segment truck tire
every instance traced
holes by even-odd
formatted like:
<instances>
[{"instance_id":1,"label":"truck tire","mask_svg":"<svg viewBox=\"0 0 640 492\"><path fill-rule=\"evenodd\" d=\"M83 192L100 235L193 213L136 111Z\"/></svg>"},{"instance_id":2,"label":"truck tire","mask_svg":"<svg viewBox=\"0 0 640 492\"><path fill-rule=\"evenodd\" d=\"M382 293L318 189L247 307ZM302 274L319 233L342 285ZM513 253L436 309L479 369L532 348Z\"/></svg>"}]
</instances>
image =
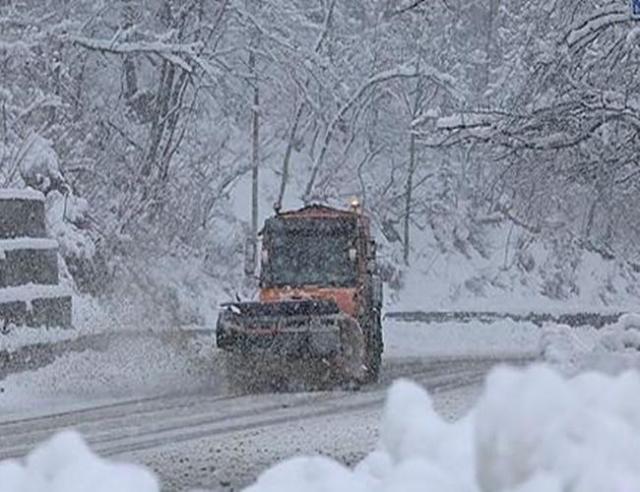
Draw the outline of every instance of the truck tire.
<instances>
[{"instance_id":1,"label":"truck tire","mask_svg":"<svg viewBox=\"0 0 640 492\"><path fill-rule=\"evenodd\" d=\"M369 327L367 339L367 360L366 383L374 383L378 382L382 361L383 343L381 322L379 313L376 313Z\"/></svg>"},{"instance_id":2,"label":"truck tire","mask_svg":"<svg viewBox=\"0 0 640 492\"><path fill-rule=\"evenodd\" d=\"M336 360L337 367L341 369L343 383L351 387L356 387L365 382L366 378L367 350L367 343L365 334L360 324L354 318L348 318L343 323L340 330L341 346L341 351Z\"/></svg>"}]
</instances>

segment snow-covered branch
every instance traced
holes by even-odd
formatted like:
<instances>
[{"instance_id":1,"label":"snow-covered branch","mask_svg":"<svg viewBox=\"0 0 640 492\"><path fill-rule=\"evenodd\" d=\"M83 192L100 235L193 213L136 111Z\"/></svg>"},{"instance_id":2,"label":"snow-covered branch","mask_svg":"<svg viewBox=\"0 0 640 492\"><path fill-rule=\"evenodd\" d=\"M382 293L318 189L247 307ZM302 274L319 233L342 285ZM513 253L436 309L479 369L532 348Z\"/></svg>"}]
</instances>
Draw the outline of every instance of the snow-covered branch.
<instances>
[{"instance_id":1,"label":"snow-covered branch","mask_svg":"<svg viewBox=\"0 0 640 492\"><path fill-rule=\"evenodd\" d=\"M420 75L414 63L406 63L394 68L383 71L371 77L363 83L350 99L345 102L334 116L325 132L321 149L312 167L311 174L306 187L304 197L305 202L310 202L312 198L313 190L319 170L323 164L329 145L332 139L337 125L346 115L368 90L377 85L383 83L396 79L409 78L414 78Z\"/></svg>"},{"instance_id":2,"label":"snow-covered branch","mask_svg":"<svg viewBox=\"0 0 640 492\"><path fill-rule=\"evenodd\" d=\"M178 66L188 72L192 72L193 69L189 61L196 58L199 52L202 48L202 43L197 42L184 44L175 44L159 42L146 42L142 41L136 42L115 42L78 36L69 36L69 41L84 48L97 51L116 54L149 53L155 54Z\"/></svg>"},{"instance_id":3,"label":"snow-covered branch","mask_svg":"<svg viewBox=\"0 0 640 492\"><path fill-rule=\"evenodd\" d=\"M623 8L617 5L613 5L608 8L603 9L590 16L575 23L568 31L564 39L570 49L580 49L597 37L600 33L608 28L618 24L631 22L630 15L628 11L628 7Z\"/></svg>"}]
</instances>

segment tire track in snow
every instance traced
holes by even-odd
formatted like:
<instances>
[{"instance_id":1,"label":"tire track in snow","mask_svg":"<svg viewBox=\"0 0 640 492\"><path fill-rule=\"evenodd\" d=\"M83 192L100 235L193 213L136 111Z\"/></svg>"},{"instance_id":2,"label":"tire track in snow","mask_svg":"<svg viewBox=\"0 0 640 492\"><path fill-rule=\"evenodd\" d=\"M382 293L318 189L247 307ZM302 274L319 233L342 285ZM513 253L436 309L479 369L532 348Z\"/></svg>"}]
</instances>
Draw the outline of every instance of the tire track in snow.
<instances>
[{"instance_id":1,"label":"tire track in snow","mask_svg":"<svg viewBox=\"0 0 640 492\"><path fill-rule=\"evenodd\" d=\"M320 393L209 397L197 396L165 398L157 397L117 403L62 413L46 417L36 417L0 423L0 459L13 458L24 455L34 445L62 428L73 426L85 434L93 448L102 454L111 455L153 448L168 444L302 420L361 410L382 405L385 397L384 382L400 377L414 378L432 391L441 391L480 383L489 369L497 363L506 362L521 364L531 361L527 359L490 359L474 357L454 360L421 360L395 361L387 366L380 384L369 387L360 392Z\"/></svg>"}]
</instances>

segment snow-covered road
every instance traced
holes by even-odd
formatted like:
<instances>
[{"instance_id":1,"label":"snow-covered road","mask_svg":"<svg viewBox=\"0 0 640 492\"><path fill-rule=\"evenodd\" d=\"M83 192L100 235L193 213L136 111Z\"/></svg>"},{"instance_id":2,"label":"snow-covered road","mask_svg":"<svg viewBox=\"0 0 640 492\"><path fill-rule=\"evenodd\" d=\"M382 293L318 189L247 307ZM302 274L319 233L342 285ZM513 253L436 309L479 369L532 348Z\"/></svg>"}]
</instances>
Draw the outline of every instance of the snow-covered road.
<instances>
[{"instance_id":1,"label":"snow-covered road","mask_svg":"<svg viewBox=\"0 0 640 492\"><path fill-rule=\"evenodd\" d=\"M392 359L385 362L381 383L357 392L278 394L243 396L214 396L207 394L156 397L116 402L59 412L52 415L31 415L24 418L0 417L0 460L23 456L36 444L62 429L72 427L82 432L94 450L101 454L146 464L156 470L170 489L204 488L208 489L233 488L251 482L262 469L279 460L300 453L325 453L345 462L356 461L372 448L377 438L377 428L388 382L399 377L409 377L424 385L435 397L443 412L453 418L462 414L473 402L485 373L498 362L521 363L529 361L520 357L508 359L476 356L441 359Z\"/></svg>"}]
</instances>

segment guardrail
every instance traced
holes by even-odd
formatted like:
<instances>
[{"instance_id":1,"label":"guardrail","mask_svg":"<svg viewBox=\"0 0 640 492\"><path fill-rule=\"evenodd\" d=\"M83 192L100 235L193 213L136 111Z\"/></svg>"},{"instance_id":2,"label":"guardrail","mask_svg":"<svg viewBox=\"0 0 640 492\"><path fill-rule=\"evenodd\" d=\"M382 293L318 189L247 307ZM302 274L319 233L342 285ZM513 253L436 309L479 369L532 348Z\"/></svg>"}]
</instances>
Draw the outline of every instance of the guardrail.
<instances>
[{"instance_id":1,"label":"guardrail","mask_svg":"<svg viewBox=\"0 0 640 492\"><path fill-rule=\"evenodd\" d=\"M391 319L406 322L419 322L428 324L449 322L468 323L474 321L488 324L500 320L510 320L516 322L529 322L541 327L545 323L563 324L574 327L589 326L600 329L604 326L617 322L624 312L610 313L582 312L566 313L558 314L529 312L531 313L514 313L487 311L408 311L404 312L389 312L385 314L385 319Z\"/></svg>"}]
</instances>

